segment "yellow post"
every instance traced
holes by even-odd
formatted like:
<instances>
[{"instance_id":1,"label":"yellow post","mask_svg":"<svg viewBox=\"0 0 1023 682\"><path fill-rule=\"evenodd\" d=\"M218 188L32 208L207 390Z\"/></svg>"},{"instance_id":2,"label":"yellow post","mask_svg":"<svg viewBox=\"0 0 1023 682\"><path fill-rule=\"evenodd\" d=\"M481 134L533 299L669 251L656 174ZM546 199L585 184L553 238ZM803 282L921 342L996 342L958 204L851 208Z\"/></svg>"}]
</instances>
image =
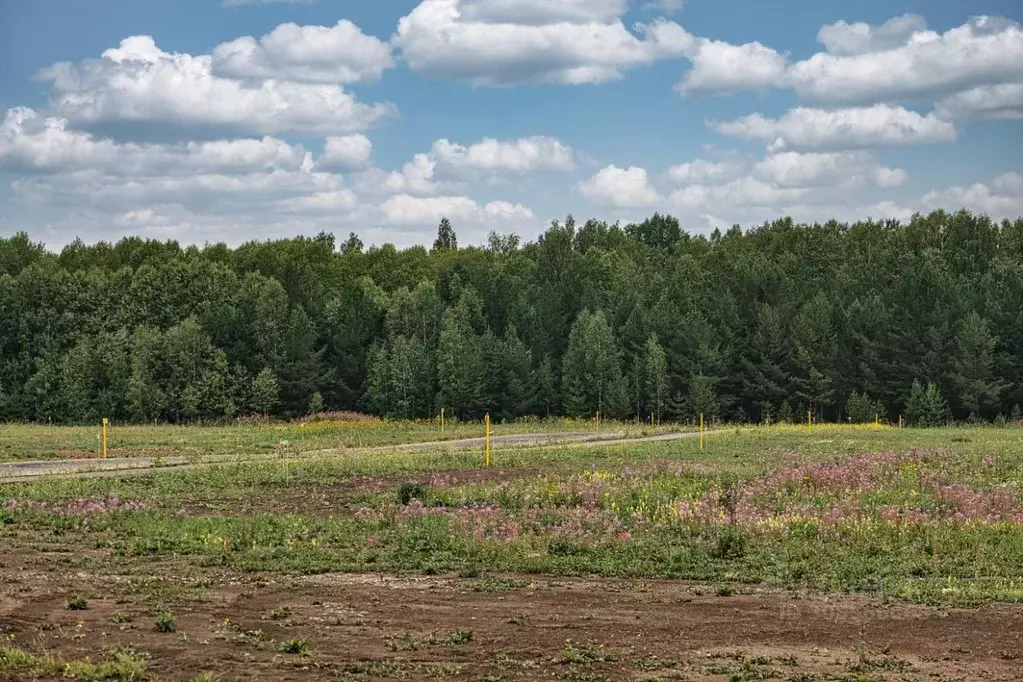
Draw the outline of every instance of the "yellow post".
<instances>
[{"instance_id":1,"label":"yellow post","mask_svg":"<svg viewBox=\"0 0 1023 682\"><path fill-rule=\"evenodd\" d=\"M812 431L812 410L808 410L808 431Z\"/></svg>"},{"instance_id":2,"label":"yellow post","mask_svg":"<svg viewBox=\"0 0 1023 682\"><path fill-rule=\"evenodd\" d=\"M107 458L107 433L108 419L103 417L102 424L102 437L101 441L102 445L102 458Z\"/></svg>"},{"instance_id":3,"label":"yellow post","mask_svg":"<svg viewBox=\"0 0 1023 682\"><path fill-rule=\"evenodd\" d=\"M488 412L485 416L485 466L490 467L490 442L491 438L490 421L490 416Z\"/></svg>"},{"instance_id":4,"label":"yellow post","mask_svg":"<svg viewBox=\"0 0 1023 682\"><path fill-rule=\"evenodd\" d=\"M875 428L879 428L880 424L879 420L879 416L877 413L875 416Z\"/></svg>"},{"instance_id":5,"label":"yellow post","mask_svg":"<svg viewBox=\"0 0 1023 682\"><path fill-rule=\"evenodd\" d=\"M701 411L700 416L700 439L699 444L700 450L704 450L704 415Z\"/></svg>"},{"instance_id":6,"label":"yellow post","mask_svg":"<svg viewBox=\"0 0 1023 682\"><path fill-rule=\"evenodd\" d=\"M440 430L443 435L444 432L444 408L442 407L440 411Z\"/></svg>"},{"instance_id":7,"label":"yellow post","mask_svg":"<svg viewBox=\"0 0 1023 682\"><path fill-rule=\"evenodd\" d=\"M903 415L900 414L899 419L899 429L902 429L903 427Z\"/></svg>"}]
</instances>

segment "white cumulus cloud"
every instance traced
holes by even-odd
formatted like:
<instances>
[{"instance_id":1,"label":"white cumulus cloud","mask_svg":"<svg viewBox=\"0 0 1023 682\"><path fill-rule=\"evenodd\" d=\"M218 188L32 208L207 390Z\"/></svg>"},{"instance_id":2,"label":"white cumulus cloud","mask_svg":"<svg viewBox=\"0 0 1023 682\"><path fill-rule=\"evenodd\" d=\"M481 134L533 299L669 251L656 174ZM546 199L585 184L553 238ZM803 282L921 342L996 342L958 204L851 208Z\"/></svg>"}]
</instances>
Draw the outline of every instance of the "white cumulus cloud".
<instances>
[{"instance_id":1,"label":"white cumulus cloud","mask_svg":"<svg viewBox=\"0 0 1023 682\"><path fill-rule=\"evenodd\" d=\"M913 14L905 14L891 19L880 25L876 26L861 22L850 24L843 20L823 27L818 32L817 39L831 55L850 56L892 49L907 44L914 34L926 30L926 22L922 16Z\"/></svg>"},{"instance_id":2,"label":"white cumulus cloud","mask_svg":"<svg viewBox=\"0 0 1023 682\"><path fill-rule=\"evenodd\" d=\"M294 23L281 24L258 40L251 36L244 36L217 46L212 53L212 74L218 77L248 79L274 79L305 82L351 84L379 81L383 72L394 65L390 47L378 38L364 34L359 27L343 18L334 26L300 26Z\"/></svg>"},{"instance_id":3,"label":"white cumulus cloud","mask_svg":"<svg viewBox=\"0 0 1023 682\"><path fill-rule=\"evenodd\" d=\"M342 169L357 169L366 167L369 163L372 153L372 141L362 133L348 136L331 136L325 139L324 152L319 160L319 164L324 167Z\"/></svg>"},{"instance_id":4,"label":"white cumulus cloud","mask_svg":"<svg viewBox=\"0 0 1023 682\"><path fill-rule=\"evenodd\" d=\"M41 71L39 77L52 83L51 104L55 112L77 125L120 124L142 124L161 127L163 132L201 128L247 134L313 133L318 134L343 134L362 131L395 112L391 104L365 105L338 85L309 84L270 80L249 84L213 75L211 56L167 53L159 49L150 36L134 36L123 40L119 47L106 50L100 59L92 59L79 63L61 62Z\"/></svg>"},{"instance_id":5,"label":"white cumulus cloud","mask_svg":"<svg viewBox=\"0 0 1023 682\"><path fill-rule=\"evenodd\" d=\"M879 186L888 188L897 186L906 180L906 172L900 169L892 169L879 165L870 153L859 151L855 152L812 153L785 152L769 155L754 166L754 174L778 187L805 187L823 185L855 184L868 180Z\"/></svg>"},{"instance_id":6,"label":"white cumulus cloud","mask_svg":"<svg viewBox=\"0 0 1023 682\"><path fill-rule=\"evenodd\" d=\"M514 173L526 173L540 171L572 171L575 167L573 150L555 138L543 136L535 136L509 141L505 141L489 138L468 146L453 143L446 139L435 141L430 154L440 163L455 169L477 171L506 171Z\"/></svg>"},{"instance_id":7,"label":"white cumulus cloud","mask_svg":"<svg viewBox=\"0 0 1023 682\"><path fill-rule=\"evenodd\" d=\"M991 119L1023 119L1023 82L992 85L982 85L956 94L941 101L936 112L939 117L950 120Z\"/></svg>"},{"instance_id":8,"label":"white cumulus cloud","mask_svg":"<svg viewBox=\"0 0 1023 682\"><path fill-rule=\"evenodd\" d=\"M596 205L620 208L637 208L654 206L662 202L663 198L651 184L646 169L639 167L621 168L611 165L600 170L591 178L578 184L577 191Z\"/></svg>"},{"instance_id":9,"label":"white cumulus cloud","mask_svg":"<svg viewBox=\"0 0 1023 682\"><path fill-rule=\"evenodd\" d=\"M561 3L487 0L424 0L411 13L401 18L393 42L410 68L428 77L465 80L482 85L507 85L523 83L552 83L573 84L596 83L619 79L627 69L654 63L661 59L682 56L694 38L677 24L661 19L649 25L637 25L638 34L627 29L618 16L627 9L627 3L610 0L587 2L576 0Z\"/></svg>"},{"instance_id":10,"label":"white cumulus cloud","mask_svg":"<svg viewBox=\"0 0 1023 682\"><path fill-rule=\"evenodd\" d=\"M737 90L758 89L778 84L785 74L788 59L776 51L757 42L735 45L721 41L702 39L697 39L686 55L692 63L692 67L675 89L682 94L720 94Z\"/></svg>"},{"instance_id":11,"label":"white cumulus cloud","mask_svg":"<svg viewBox=\"0 0 1023 682\"><path fill-rule=\"evenodd\" d=\"M0 167L43 173L65 173L78 170L99 170L112 175L139 175L144 176L207 172L248 172L279 169L289 170L312 169L311 155L299 145L293 145L272 137L183 142L172 144L119 143L69 128L67 119L55 117L43 117L32 109L20 107L9 110L0 126Z\"/></svg>"},{"instance_id":12,"label":"white cumulus cloud","mask_svg":"<svg viewBox=\"0 0 1023 682\"><path fill-rule=\"evenodd\" d=\"M702 159L675 165L668 170L668 177L677 184L715 184L728 181L736 178L743 172L743 164L735 161L714 162Z\"/></svg>"},{"instance_id":13,"label":"white cumulus cloud","mask_svg":"<svg viewBox=\"0 0 1023 682\"><path fill-rule=\"evenodd\" d=\"M402 225L436 225L442 218L446 217L453 221L468 221L472 223L497 224L532 220L534 216L530 209L522 205L499 201L492 202L481 205L471 198L463 196L448 196L422 197L400 194L388 199L378 207L386 223Z\"/></svg>"},{"instance_id":14,"label":"white cumulus cloud","mask_svg":"<svg viewBox=\"0 0 1023 682\"><path fill-rule=\"evenodd\" d=\"M853 104L935 98L980 85L1023 81L1023 31L1017 23L993 17L980 16L941 34L923 29L919 24L904 20L896 29L886 31L885 27L860 29L864 33L862 45L849 40L849 28L839 30L842 39L828 34L834 27L826 30L825 44L839 52L817 53L808 59L792 65L786 75L786 81L802 99L836 104ZM890 48L878 50L882 45L895 43Z\"/></svg>"},{"instance_id":15,"label":"white cumulus cloud","mask_svg":"<svg viewBox=\"0 0 1023 682\"><path fill-rule=\"evenodd\" d=\"M729 121L711 121L707 124L718 133L749 139L758 139L767 142L771 151L797 150L842 150L955 141L957 134L954 125L931 114L925 116L902 107L879 104L874 106L831 110L802 107L794 108L778 119L767 118L758 113Z\"/></svg>"}]
</instances>

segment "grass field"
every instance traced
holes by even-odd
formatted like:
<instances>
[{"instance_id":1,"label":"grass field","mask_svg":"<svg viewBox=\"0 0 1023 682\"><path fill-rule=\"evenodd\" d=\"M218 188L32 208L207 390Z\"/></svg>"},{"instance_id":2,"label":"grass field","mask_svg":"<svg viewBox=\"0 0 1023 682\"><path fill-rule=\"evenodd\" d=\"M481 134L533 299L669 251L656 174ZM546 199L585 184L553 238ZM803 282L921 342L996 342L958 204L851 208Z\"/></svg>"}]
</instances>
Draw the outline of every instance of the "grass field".
<instances>
[{"instance_id":1,"label":"grass field","mask_svg":"<svg viewBox=\"0 0 1023 682\"><path fill-rule=\"evenodd\" d=\"M869 609L903 609L896 622L934 623L936 643L947 634L937 614L967 607L973 636L989 639L984 670L1023 669L1023 626L1023 591L1023 430L1017 427L920 430L838 426L727 429L710 435L702 452L696 439L625 445L496 449L492 468L483 468L479 452L346 452L340 455L214 466L138 477L53 480L0 487L0 572L8 588L0 603L0 616L13 616L12 645L0 658L0 671L44 677L90 657L93 668L142 665L145 675L181 680L208 668L224 679L301 679L310 666L325 678L590 679L682 676L687 679L938 679L957 666L971 680L970 661L932 666L920 649L887 661L877 620L896 616ZM794 645L775 631L761 633L770 646L757 654L759 620L737 639L736 623L714 630L726 602L779 613L772 627L814 630L822 642L859 626L863 650L847 647L842 662ZM246 450L283 438L273 430L137 428L132 442L227 452L232 438L244 437ZM63 452L70 431L7 426L6 456L22 458L23 447ZM683 646L661 631L683 607L702 614L711 624ZM527 628L541 602L554 612L597 620L548 631ZM436 439L428 426L378 426L374 444ZM665 636L664 648L624 650L620 632L639 627L641 637ZM473 622L472 609L498 609L501 624ZM141 679L115 670L106 677L92 669L73 679ZM609 589L622 604L611 616L599 602ZM155 633L157 619L177 619L176 634ZM421 622L400 610L413 602L425 610ZM146 625L112 624L123 610ZM651 598L667 620L639 608ZM201 653L214 642L227 661ZM88 608L68 610L79 591ZM821 616L823 594L835 609ZM577 640L585 631L608 641ZM348 433L325 436L311 450ZM612 622L634 613L640 623ZM508 434L533 427L510 424ZM660 666L667 654L679 665Z\"/></svg>"},{"instance_id":2,"label":"grass field","mask_svg":"<svg viewBox=\"0 0 1023 682\"><path fill-rule=\"evenodd\" d=\"M481 437L484 431L483 423L447 419L442 433L438 421L399 422L365 418L354 421L336 421L330 420L221 426L151 425L112 424L108 431L108 457L229 455L267 453L282 449L293 451L309 451L403 444ZM35 424L0 424L0 461L38 460L99 457L100 452L100 426L54 426ZM540 419L507 424L493 423L493 435L533 433L599 432L592 420ZM676 427L606 422L599 427L602 432L615 431L627 434L664 432Z\"/></svg>"}]
</instances>

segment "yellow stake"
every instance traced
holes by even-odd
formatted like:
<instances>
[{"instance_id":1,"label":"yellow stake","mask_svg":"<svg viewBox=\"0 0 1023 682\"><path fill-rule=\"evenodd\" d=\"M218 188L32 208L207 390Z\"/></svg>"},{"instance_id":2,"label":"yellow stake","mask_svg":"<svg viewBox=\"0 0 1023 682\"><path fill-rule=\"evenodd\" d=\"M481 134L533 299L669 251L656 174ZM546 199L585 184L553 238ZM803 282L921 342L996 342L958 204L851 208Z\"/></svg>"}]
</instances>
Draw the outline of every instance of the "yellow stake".
<instances>
[{"instance_id":1,"label":"yellow stake","mask_svg":"<svg viewBox=\"0 0 1023 682\"><path fill-rule=\"evenodd\" d=\"M485 466L490 467L490 442L491 438L490 421L490 416L488 412L485 416Z\"/></svg>"},{"instance_id":2,"label":"yellow stake","mask_svg":"<svg viewBox=\"0 0 1023 682\"><path fill-rule=\"evenodd\" d=\"M442 407L440 411L440 430L443 435L444 432L444 408Z\"/></svg>"},{"instance_id":3,"label":"yellow stake","mask_svg":"<svg viewBox=\"0 0 1023 682\"><path fill-rule=\"evenodd\" d=\"M107 458L107 433L108 419L103 417L102 424L102 458Z\"/></svg>"},{"instance_id":4,"label":"yellow stake","mask_svg":"<svg viewBox=\"0 0 1023 682\"><path fill-rule=\"evenodd\" d=\"M812 431L812 410L808 410L808 431Z\"/></svg>"},{"instance_id":5,"label":"yellow stake","mask_svg":"<svg viewBox=\"0 0 1023 682\"><path fill-rule=\"evenodd\" d=\"M700 416L700 445L699 443L700 450L704 450L704 415L701 411Z\"/></svg>"},{"instance_id":6,"label":"yellow stake","mask_svg":"<svg viewBox=\"0 0 1023 682\"><path fill-rule=\"evenodd\" d=\"M880 425L879 420L879 415L876 414L875 417L875 427L878 428L879 428Z\"/></svg>"},{"instance_id":7,"label":"yellow stake","mask_svg":"<svg viewBox=\"0 0 1023 682\"><path fill-rule=\"evenodd\" d=\"M899 429L902 429L903 427L903 417L900 413L899 420Z\"/></svg>"}]
</instances>

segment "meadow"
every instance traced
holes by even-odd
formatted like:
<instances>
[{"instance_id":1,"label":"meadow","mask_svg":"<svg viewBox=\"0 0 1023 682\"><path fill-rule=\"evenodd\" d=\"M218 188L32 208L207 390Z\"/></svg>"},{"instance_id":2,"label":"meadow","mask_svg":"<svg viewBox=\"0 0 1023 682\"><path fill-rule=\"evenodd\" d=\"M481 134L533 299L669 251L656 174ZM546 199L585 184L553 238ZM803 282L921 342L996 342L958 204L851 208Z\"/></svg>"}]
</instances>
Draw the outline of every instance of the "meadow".
<instances>
[{"instance_id":1,"label":"meadow","mask_svg":"<svg viewBox=\"0 0 1023 682\"><path fill-rule=\"evenodd\" d=\"M251 422L226 425L125 424L113 423L108 427L108 457L153 456L181 456L200 459L206 456L257 454L285 450L291 453L332 449L340 449L430 442L483 437L484 428L481 422L464 422L448 417L442 432L438 419L410 421L385 420L358 414L358 418L301 420L289 422ZM101 453L101 425L73 426L20 423L0 423L0 462L99 457ZM667 431L675 427L646 425L627 422L606 422L598 427L593 420L552 418L521 420L508 424L493 422L492 434L617 432L624 435Z\"/></svg>"},{"instance_id":2,"label":"meadow","mask_svg":"<svg viewBox=\"0 0 1023 682\"><path fill-rule=\"evenodd\" d=\"M12 631L19 645L0 657L0 675L4 669L45 672L45 661L23 659L22 639L43 629L80 581L88 603L130 603L155 623L164 614L203 611L230 585L274 586L282 617L258 616L271 623L302 622L255 646L277 675L291 664L283 649L290 641L306 663L319 659L335 677L423 677L415 656L398 656L404 667L377 676L350 667L363 654L347 651L328 666L316 619L292 619L287 609L313 609L325 590L385 589L388 580L400 580L402 590L452 589L473 599L525 600L538 583L549 587L560 609L574 609L594 596L566 595L563 587L585 581L658 592L686 589L689 601L763 598L850 599L933 614L963 609L1017 619L1023 602L1023 428L914 429L814 425L722 429L708 436L703 451L694 437L653 443L498 448L488 469L477 450L367 451L218 465L135 477L47 480L0 487L0 540L8 598L31 604L41 576L74 576L40 614L29 609ZM439 650L432 662L459 663L445 652L471 645L457 627L450 633L389 634L400 651ZM592 647L566 654L562 643L544 659L573 656L618 680L623 653L605 656ZM841 668L786 673L786 679L888 679L884 668L855 671L855 660ZM771 666L720 647L714 650L729 660L720 679L751 679ZM236 431L196 430L202 448L221 448ZM355 608L364 627L374 619L373 598L386 605L395 595L387 590ZM450 675L469 679L497 665L489 658ZM1018 636L1004 651L1006 666L1023 652ZM376 443L399 442L402 430L382 430ZM716 679L713 673L692 663L689 672ZM190 625L212 634L210 619ZM162 438L139 427L139 438ZM372 660L395 659L393 650Z\"/></svg>"}]
</instances>

